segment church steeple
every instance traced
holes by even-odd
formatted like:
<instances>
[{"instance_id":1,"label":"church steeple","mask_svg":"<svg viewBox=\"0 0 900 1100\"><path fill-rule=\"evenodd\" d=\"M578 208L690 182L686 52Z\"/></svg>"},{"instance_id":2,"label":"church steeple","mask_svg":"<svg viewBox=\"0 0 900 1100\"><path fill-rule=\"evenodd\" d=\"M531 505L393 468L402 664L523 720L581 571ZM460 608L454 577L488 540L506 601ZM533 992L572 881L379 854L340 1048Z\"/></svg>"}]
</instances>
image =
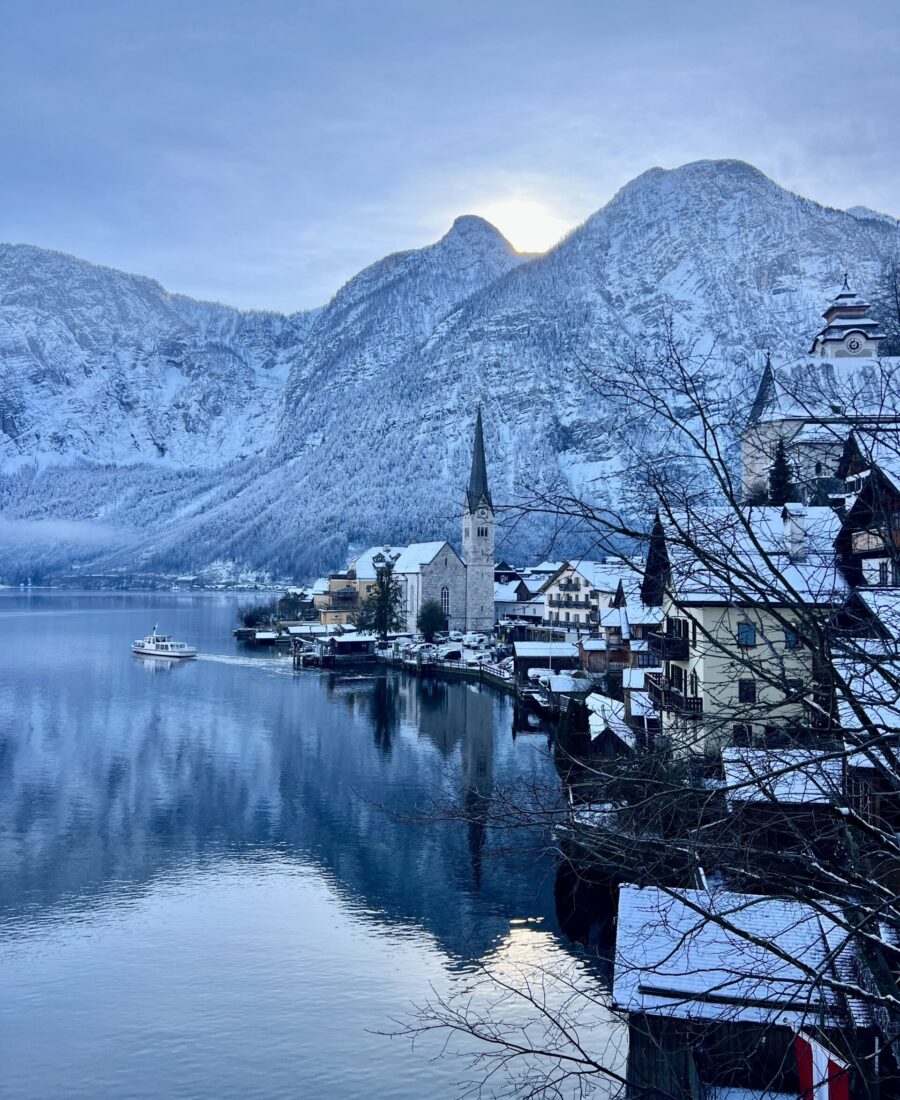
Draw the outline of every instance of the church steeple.
<instances>
[{"instance_id":1,"label":"church steeple","mask_svg":"<svg viewBox=\"0 0 900 1100\"><path fill-rule=\"evenodd\" d=\"M846 356L878 357L878 342L885 338L878 322L869 316L870 305L850 288L847 274L845 273L841 290L823 314L826 324L815 336L809 353L830 358L842 358Z\"/></svg>"},{"instance_id":2,"label":"church steeple","mask_svg":"<svg viewBox=\"0 0 900 1100\"><path fill-rule=\"evenodd\" d=\"M476 418L472 463L462 522L463 532L462 544L466 570L466 630L488 633L494 629L494 509L488 485L481 410L479 406Z\"/></svg>"},{"instance_id":3,"label":"church steeple","mask_svg":"<svg viewBox=\"0 0 900 1100\"><path fill-rule=\"evenodd\" d=\"M492 502L488 485L481 413L481 408L479 404L477 412L472 463L467 494L468 511L473 514L481 503L492 509Z\"/></svg>"}]
</instances>

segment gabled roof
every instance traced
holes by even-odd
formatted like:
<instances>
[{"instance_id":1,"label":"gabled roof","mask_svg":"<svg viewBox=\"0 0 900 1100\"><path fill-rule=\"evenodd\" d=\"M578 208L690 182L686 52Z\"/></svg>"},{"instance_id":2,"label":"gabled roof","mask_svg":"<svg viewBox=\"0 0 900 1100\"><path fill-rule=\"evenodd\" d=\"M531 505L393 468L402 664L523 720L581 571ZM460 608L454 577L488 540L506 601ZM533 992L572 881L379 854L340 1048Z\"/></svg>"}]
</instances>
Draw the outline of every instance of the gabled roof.
<instances>
[{"instance_id":1,"label":"gabled roof","mask_svg":"<svg viewBox=\"0 0 900 1100\"><path fill-rule=\"evenodd\" d=\"M354 568L357 580L374 580L378 573L373 559L380 554L390 558L398 557L406 548L402 546L382 546L369 547L350 562L350 567Z\"/></svg>"},{"instance_id":2,"label":"gabled roof","mask_svg":"<svg viewBox=\"0 0 900 1100\"><path fill-rule=\"evenodd\" d=\"M686 1019L767 1024L848 1026L845 1003L855 1022L864 1027L870 1022L864 1003L837 994L821 983L814 985L805 968L855 985L855 955L844 931L825 912L795 901L723 891L663 889L622 885L619 897L613 1000L615 1006L630 1012ZM764 946L773 943L790 958L785 959Z\"/></svg>"},{"instance_id":3,"label":"gabled roof","mask_svg":"<svg viewBox=\"0 0 900 1100\"><path fill-rule=\"evenodd\" d=\"M420 567L431 563L445 547L456 557L459 557L446 541L412 544L403 549L394 567L395 574L410 574L420 572Z\"/></svg>"},{"instance_id":4,"label":"gabled roof","mask_svg":"<svg viewBox=\"0 0 900 1100\"><path fill-rule=\"evenodd\" d=\"M722 751L726 802L731 809L736 803L799 804L830 803L842 793L842 759L806 750L790 749L755 749L730 746Z\"/></svg>"},{"instance_id":5,"label":"gabled roof","mask_svg":"<svg viewBox=\"0 0 900 1100\"><path fill-rule=\"evenodd\" d=\"M696 605L766 603L770 605L791 605L799 600L810 605L831 605L843 601L847 587L835 561L834 542L842 522L833 509L792 504L783 507L729 506L712 507L695 513L657 517L648 555L647 571L642 591L644 600L664 592L680 603ZM796 543L792 542L792 533L803 533Z\"/></svg>"},{"instance_id":6,"label":"gabled roof","mask_svg":"<svg viewBox=\"0 0 900 1100\"><path fill-rule=\"evenodd\" d=\"M849 425L876 423L896 419L900 413L900 357L865 358L832 358L808 355L774 366L767 362L749 417L749 423L773 421L817 419L825 423Z\"/></svg>"}]
</instances>

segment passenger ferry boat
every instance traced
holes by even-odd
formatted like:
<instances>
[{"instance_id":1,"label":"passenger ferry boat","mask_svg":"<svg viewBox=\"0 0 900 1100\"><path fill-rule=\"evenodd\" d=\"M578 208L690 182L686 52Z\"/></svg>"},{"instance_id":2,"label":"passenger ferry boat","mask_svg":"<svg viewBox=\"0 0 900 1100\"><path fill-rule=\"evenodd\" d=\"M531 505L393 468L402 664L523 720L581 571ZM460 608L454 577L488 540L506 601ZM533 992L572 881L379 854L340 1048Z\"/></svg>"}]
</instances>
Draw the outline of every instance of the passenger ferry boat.
<instances>
[{"instance_id":1,"label":"passenger ferry boat","mask_svg":"<svg viewBox=\"0 0 900 1100\"><path fill-rule=\"evenodd\" d=\"M131 646L133 654L171 658L189 658L197 656L197 649L180 642L173 640L171 636L157 633L157 629L155 625L152 632L143 639L133 641Z\"/></svg>"}]
</instances>

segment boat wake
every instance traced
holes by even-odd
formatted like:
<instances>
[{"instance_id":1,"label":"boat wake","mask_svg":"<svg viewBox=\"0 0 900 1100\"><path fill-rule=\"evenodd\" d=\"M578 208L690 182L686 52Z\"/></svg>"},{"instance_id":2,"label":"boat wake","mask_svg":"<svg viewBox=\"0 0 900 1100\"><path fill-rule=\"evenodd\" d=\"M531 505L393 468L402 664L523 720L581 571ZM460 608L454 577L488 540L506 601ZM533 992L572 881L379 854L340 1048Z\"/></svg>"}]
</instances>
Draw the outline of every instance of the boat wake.
<instances>
[{"instance_id":1,"label":"boat wake","mask_svg":"<svg viewBox=\"0 0 900 1100\"><path fill-rule=\"evenodd\" d=\"M275 674L288 674L293 675L293 664L290 656L280 657L256 657L202 653L197 656L197 661L218 663L238 667L245 667Z\"/></svg>"}]
</instances>

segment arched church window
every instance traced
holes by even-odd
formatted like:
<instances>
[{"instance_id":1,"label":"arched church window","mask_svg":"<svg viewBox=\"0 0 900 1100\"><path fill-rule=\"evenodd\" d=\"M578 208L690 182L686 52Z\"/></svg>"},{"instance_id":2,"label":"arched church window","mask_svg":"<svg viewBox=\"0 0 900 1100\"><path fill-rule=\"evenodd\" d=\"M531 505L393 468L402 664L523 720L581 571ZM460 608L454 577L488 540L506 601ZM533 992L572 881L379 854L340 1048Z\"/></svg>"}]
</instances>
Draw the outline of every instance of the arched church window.
<instances>
[{"instance_id":1,"label":"arched church window","mask_svg":"<svg viewBox=\"0 0 900 1100\"><path fill-rule=\"evenodd\" d=\"M444 586L441 590L440 599L442 613L445 615L449 615L450 607L450 595L448 586Z\"/></svg>"}]
</instances>

